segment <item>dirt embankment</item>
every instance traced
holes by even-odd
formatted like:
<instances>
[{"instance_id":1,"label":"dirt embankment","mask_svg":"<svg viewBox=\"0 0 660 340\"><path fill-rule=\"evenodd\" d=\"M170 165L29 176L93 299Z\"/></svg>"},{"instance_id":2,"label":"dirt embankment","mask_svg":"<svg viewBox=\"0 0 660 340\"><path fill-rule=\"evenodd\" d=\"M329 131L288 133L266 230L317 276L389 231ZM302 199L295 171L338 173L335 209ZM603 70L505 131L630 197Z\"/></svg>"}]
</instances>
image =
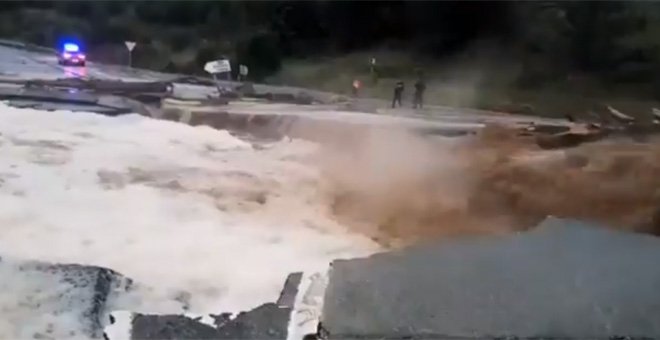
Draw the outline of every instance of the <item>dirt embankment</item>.
<instances>
[{"instance_id":1,"label":"dirt embankment","mask_svg":"<svg viewBox=\"0 0 660 340\"><path fill-rule=\"evenodd\" d=\"M656 216L660 201L660 139L643 144L623 140L609 140L565 150L543 151L530 139L516 136L510 131L499 128L488 128L476 137L454 138L423 138L399 131L373 131L351 144L326 144L319 161L327 181L324 190L328 195L333 212L344 223L388 245L403 244L436 238L472 234L499 234L531 228L548 215L585 219L624 229L660 234L660 215Z\"/></svg>"}]
</instances>

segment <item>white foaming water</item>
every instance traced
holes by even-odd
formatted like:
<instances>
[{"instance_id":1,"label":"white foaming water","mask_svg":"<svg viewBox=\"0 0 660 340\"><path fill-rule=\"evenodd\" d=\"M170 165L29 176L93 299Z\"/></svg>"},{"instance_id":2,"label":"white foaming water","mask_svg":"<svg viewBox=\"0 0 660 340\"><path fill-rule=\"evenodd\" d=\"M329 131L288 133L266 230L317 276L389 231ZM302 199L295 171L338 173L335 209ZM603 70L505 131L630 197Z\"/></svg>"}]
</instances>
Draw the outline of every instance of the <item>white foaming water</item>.
<instances>
[{"instance_id":1,"label":"white foaming water","mask_svg":"<svg viewBox=\"0 0 660 340\"><path fill-rule=\"evenodd\" d=\"M87 113L75 113L66 111L46 112L28 109L16 109L0 105L0 255L16 258L97 265L110 268L162 292L184 290L191 294L191 311L200 313L245 310L276 299L288 272L323 270L332 259L366 255L378 249L374 243L361 236L351 234L333 220L319 192L320 177L317 170L305 162L305 157L315 152L315 145L301 141L281 142L259 149L224 132L205 127L194 127L132 115L114 118ZM122 307L150 309L154 307L136 305Z\"/></svg>"}]
</instances>

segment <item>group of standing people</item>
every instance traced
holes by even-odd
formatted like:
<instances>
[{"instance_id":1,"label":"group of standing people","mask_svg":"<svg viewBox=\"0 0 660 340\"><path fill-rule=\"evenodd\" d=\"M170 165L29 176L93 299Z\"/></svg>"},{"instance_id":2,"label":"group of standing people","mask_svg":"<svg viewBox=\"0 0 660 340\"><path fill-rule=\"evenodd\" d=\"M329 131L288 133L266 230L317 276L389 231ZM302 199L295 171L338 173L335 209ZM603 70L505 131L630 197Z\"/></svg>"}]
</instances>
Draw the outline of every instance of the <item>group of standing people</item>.
<instances>
[{"instance_id":1,"label":"group of standing people","mask_svg":"<svg viewBox=\"0 0 660 340\"><path fill-rule=\"evenodd\" d=\"M426 83L421 77L414 85L415 89L413 99L413 108L417 109L423 107L423 99L424 93L426 89ZM402 105L402 99L405 86L404 82L400 80L396 84L394 89L394 93L392 103L392 108L394 108L398 105L400 108Z\"/></svg>"},{"instance_id":2,"label":"group of standing people","mask_svg":"<svg viewBox=\"0 0 660 340\"><path fill-rule=\"evenodd\" d=\"M414 85L413 108L415 109L423 107L423 103L424 93L426 89L426 84L423 78L421 76ZM400 80L395 84L393 97L392 102L392 108L394 108L398 105L400 108L402 105L402 99L405 86L404 81ZM355 79L352 84L352 96L357 97L360 91L362 85L361 81Z\"/></svg>"}]
</instances>

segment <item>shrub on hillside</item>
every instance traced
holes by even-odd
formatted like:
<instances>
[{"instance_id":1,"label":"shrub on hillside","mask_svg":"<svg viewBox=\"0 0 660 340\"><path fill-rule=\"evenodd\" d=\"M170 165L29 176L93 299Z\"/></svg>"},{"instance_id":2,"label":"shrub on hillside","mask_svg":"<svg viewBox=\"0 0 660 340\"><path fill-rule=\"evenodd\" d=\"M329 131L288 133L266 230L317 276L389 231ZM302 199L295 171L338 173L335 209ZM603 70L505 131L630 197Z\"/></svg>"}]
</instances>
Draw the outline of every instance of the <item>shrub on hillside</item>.
<instances>
[{"instance_id":1,"label":"shrub on hillside","mask_svg":"<svg viewBox=\"0 0 660 340\"><path fill-rule=\"evenodd\" d=\"M271 33L259 33L246 40L238 43L237 54L237 62L245 65L249 67L251 79L260 80L275 73L280 70L282 63L282 53L280 49L278 36Z\"/></svg>"}]
</instances>

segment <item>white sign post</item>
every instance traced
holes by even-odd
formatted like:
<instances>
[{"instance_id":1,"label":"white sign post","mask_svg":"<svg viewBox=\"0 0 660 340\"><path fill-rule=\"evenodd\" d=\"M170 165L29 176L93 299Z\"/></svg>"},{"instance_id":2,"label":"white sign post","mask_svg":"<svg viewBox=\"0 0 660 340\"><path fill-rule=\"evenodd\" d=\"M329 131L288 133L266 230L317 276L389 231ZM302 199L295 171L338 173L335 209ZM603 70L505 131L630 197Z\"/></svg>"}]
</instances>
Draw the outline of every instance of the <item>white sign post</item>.
<instances>
[{"instance_id":1,"label":"white sign post","mask_svg":"<svg viewBox=\"0 0 660 340\"><path fill-rule=\"evenodd\" d=\"M125 44L128 50L129 55L128 66L131 67L132 67L132 51L135 47L136 46L136 42L129 41L125 41Z\"/></svg>"},{"instance_id":2,"label":"white sign post","mask_svg":"<svg viewBox=\"0 0 660 340\"><path fill-rule=\"evenodd\" d=\"M373 56L370 60L370 71L372 80L375 85L378 81L378 76L376 72L376 58L374 57Z\"/></svg>"},{"instance_id":3,"label":"white sign post","mask_svg":"<svg viewBox=\"0 0 660 340\"><path fill-rule=\"evenodd\" d=\"M247 66L245 65L239 65L239 77L240 77L239 81L243 81L246 77L248 75L248 71L249 71Z\"/></svg>"},{"instance_id":4,"label":"white sign post","mask_svg":"<svg viewBox=\"0 0 660 340\"><path fill-rule=\"evenodd\" d=\"M228 81L231 74L231 65L228 59L221 59L220 60L210 61L205 64L204 69L207 73L211 74L216 82L216 86L219 93L223 92L221 87L217 80L217 75L221 73L227 73L228 77Z\"/></svg>"}]
</instances>

